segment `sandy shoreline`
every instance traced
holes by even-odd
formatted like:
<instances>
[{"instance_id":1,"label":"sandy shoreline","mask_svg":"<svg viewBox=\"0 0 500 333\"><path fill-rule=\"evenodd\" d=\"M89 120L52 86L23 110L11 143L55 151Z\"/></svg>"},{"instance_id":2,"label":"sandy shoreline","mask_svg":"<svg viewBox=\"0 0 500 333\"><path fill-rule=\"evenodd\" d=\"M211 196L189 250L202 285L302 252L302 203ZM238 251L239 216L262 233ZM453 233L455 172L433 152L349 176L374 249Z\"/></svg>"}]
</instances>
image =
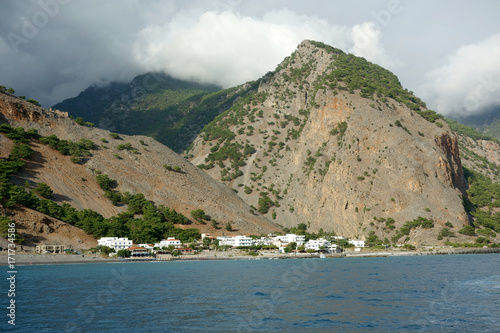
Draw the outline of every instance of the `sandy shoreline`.
<instances>
[{"instance_id":1,"label":"sandy shoreline","mask_svg":"<svg viewBox=\"0 0 500 333\"><path fill-rule=\"evenodd\" d=\"M16 261L10 263L17 265L63 264L98 263L105 263L128 262L118 258L108 258L97 255L85 255L51 254L16 253L13 257ZM304 254L283 254L268 252L258 256L245 255L244 252L234 251L219 252L211 251L202 253L195 255L184 255L172 258L167 258L161 261L226 260L249 259L288 259L311 258L318 258L318 255ZM361 252L347 251L343 257L345 258L364 257L373 257L411 256L430 255L474 254L500 253L500 248L461 248L451 249L447 248L427 251L370 251L366 250ZM5 252L0 254L0 266L6 266L8 263L8 256ZM327 258L339 258L342 256L338 255L327 255Z\"/></svg>"}]
</instances>

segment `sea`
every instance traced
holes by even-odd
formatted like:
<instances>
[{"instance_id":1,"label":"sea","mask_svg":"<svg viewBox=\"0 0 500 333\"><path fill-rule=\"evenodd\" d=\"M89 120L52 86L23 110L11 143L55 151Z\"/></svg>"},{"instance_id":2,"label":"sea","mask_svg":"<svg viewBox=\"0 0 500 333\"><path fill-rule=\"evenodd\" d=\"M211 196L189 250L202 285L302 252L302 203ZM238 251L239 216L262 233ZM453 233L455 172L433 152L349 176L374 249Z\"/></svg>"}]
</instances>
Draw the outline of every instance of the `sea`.
<instances>
[{"instance_id":1,"label":"sea","mask_svg":"<svg viewBox=\"0 0 500 333\"><path fill-rule=\"evenodd\" d=\"M483 254L477 255L417 256L407 257L311 259L148 262L42 265L17 266L15 289L15 326L8 323L9 285L3 278L0 299L4 313L0 328L2 332L342 332L500 332L500 254ZM8 277L6 266L2 266L3 274Z\"/></svg>"}]
</instances>

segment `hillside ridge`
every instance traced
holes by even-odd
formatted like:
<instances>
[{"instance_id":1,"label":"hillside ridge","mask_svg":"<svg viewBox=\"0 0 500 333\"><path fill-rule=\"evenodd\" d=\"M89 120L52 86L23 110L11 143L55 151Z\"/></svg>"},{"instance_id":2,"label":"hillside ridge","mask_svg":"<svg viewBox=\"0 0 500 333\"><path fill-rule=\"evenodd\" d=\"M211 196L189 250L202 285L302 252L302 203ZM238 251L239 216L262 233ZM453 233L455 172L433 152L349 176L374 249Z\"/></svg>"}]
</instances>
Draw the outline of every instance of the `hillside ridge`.
<instances>
[{"instance_id":1,"label":"hillside ridge","mask_svg":"<svg viewBox=\"0 0 500 333\"><path fill-rule=\"evenodd\" d=\"M394 239L394 243L429 244L443 244L436 239L436 233L449 222L457 230L471 223L462 201L467 187L462 168L457 138L443 119L427 108L424 102L402 87L395 75L379 66L319 42L306 40L272 72L260 79L257 91L241 100L204 128L187 153L193 163L204 169L213 177L228 183L252 207L277 223L289 228L305 222L313 231L324 230L350 237L367 237L371 232L381 239ZM413 230L410 235L397 238L397 231L408 222L420 218L432 220L434 228Z\"/></svg>"},{"instance_id":2,"label":"hillside ridge","mask_svg":"<svg viewBox=\"0 0 500 333\"><path fill-rule=\"evenodd\" d=\"M78 158L73 161L74 157L64 156L56 150L35 142L29 143L34 152L32 158L26 162L26 166L12 177L12 181L21 186L27 181L32 184L47 183L54 192L54 199L58 204L69 203L79 210L91 209L107 217L122 213L124 208L112 205L102 189L96 184L96 175L105 174L117 182L116 191L123 193L142 194L156 205L169 207L189 218L191 210L202 209L208 215L219 222L219 229L215 229L209 224L194 222L189 227L196 227L202 232L217 234L225 232L223 226L229 221L238 232L259 234L279 230L277 227L263 217L250 213L250 208L228 187L216 181L168 148L149 137L118 135L105 130L78 124L65 113L57 110L46 110L15 97L0 93L0 122L27 129L35 129L44 137L54 135L61 139L77 142L83 139L93 141L93 147L89 156ZM2 148L8 149L7 138L2 138ZM170 166L179 172L169 170L166 166ZM6 157L10 152L6 151L1 154Z\"/></svg>"}]
</instances>

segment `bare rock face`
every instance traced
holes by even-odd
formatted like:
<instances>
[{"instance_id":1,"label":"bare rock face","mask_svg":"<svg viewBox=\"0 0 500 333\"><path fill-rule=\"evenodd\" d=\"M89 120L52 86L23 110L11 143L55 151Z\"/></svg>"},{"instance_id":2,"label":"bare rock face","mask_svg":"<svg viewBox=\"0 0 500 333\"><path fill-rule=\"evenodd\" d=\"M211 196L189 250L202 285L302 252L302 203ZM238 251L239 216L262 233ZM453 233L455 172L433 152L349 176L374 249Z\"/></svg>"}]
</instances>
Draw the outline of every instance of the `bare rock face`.
<instances>
[{"instance_id":1,"label":"bare rock face","mask_svg":"<svg viewBox=\"0 0 500 333\"><path fill-rule=\"evenodd\" d=\"M384 229L383 219L394 219L396 228L420 216L434 221L435 228L420 230L409 238L411 244L437 244L436 234L448 221L458 228L470 224L461 197L466 188L457 139L445 122L438 120L433 123L426 120L406 105L394 98L368 94L361 89L350 89L345 81L331 79L339 51L317 46L314 42L304 41L273 73L269 73L261 79L254 97L242 102L220 116L201 133L189 151L193 164L200 165L213 177L224 181L235 189L246 202L283 226L291 227L304 222L313 230L335 231L339 235L351 237L365 237L372 231L381 239L393 237L395 230ZM240 147L241 158L235 162L231 159L235 145ZM268 201L267 209L263 204Z\"/></svg>"},{"instance_id":2,"label":"bare rock face","mask_svg":"<svg viewBox=\"0 0 500 333\"><path fill-rule=\"evenodd\" d=\"M13 209L0 209L0 214L6 216L16 222L16 231L25 241L22 249L34 251L37 245L66 245L76 250L93 248L97 246L97 241L90 235L86 234L83 230L33 210L25 208L17 208Z\"/></svg>"},{"instance_id":3,"label":"bare rock face","mask_svg":"<svg viewBox=\"0 0 500 333\"><path fill-rule=\"evenodd\" d=\"M446 156L446 160L442 161L440 167L445 169L444 176L446 177L450 177L452 178L447 180L450 184L459 189L463 192L465 192L466 188L462 165L459 152L459 146L457 138L453 137L447 133L436 139L436 144L442 148Z\"/></svg>"},{"instance_id":4,"label":"bare rock face","mask_svg":"<svg viewBox=\"0 0 500 333\"><path fill-rule=\"evenodd\" d=\"M61 139L78 141L82 138L92 140L95 144L92 154L83 165L72 163L69 156L65 156L45 145L32 143L32 147L35 153L24 169L14 177L14 181L21 186L26 181L47 183L55 192L54 199L60 203L68 203L80 210L93 209L108 218L121 212L123 208L113 206L95 180L95 176L99 173L107 174L118 183L117 190L134 194L141 193L155 204L173 208L189 218L191 210L202 209L223 227L227 222L231 223L236 232L250 234L258 234L276 231L281 229L264 217L250 212L250 208L227 186L215 180L167 147L148 137L120 135L119 139L113 139L108 131L79 125L65 113L55 110L47 110L5 94L0 94L0 122L9 122L13 127L36 128L43 137L55 134ZM216 235L226 231L224 229L216 230L207 225L190 225L201 230ZM165 165L181 168L179 173L166 169ZM133 149L119 149L118 146L129 143ZM1 154L8 157L8 151ZM46 229L39 231L46 233Z\"/></svg>"}]
</instances>

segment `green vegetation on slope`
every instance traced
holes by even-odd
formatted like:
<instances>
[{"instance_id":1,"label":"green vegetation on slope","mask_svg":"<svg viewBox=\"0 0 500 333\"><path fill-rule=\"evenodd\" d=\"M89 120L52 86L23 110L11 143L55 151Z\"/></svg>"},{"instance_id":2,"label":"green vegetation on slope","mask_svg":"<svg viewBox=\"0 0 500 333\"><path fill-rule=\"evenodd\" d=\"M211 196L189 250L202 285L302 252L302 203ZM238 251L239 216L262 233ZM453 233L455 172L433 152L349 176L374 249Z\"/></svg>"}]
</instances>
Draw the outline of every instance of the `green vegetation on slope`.
<instances>
[{"instance_id":1,"label":"green vegetation on slope","mask_svg":"<svg viewBox=\"0 0 500 333\"><path fill-rule=\"evenodd\" d=\"M385 97L389 97L399 102L408 106L411 110L420 111L422 107L426 107L425 103L408 90L403 88L397 76L388 70L378 65L372 63L361 57L345 53L340 50L324 44L320 42L311 42L316 46L325 49L328 53L333 54L334 60L330 66L331 70L324 78L324 82L332 89L346 90L353 94L355 90L359 90L362 97L368 98L372 98L375 93L378 98Z\"/></svg>"},{"instance_id":2,"label":"green vegetation on slope","mask_svg":"<svg viewBox=\"0 0 500 333\"><path fill-rule=\"evenodd\" d=\"M66 203L59 205L51 199L53 191L48 185L41 183L31 190L28 183L25 187L18 186L10 182L10 177L24 167L25 161L31 157L32 150L29 144L30 140L45 141L55 149L61 149L65 152L68 145L72 146L71 141L61 140L54 136L43 138L33 129L26 131L21 127L13 129L9 124L1 124L0 132L15 142L10 155L7 159L0 159L0 202L5 208L10 208L20 205L30 208L80 228L97 238L107 236L128 237L136 243L151 242L156 242L167 236L173 236L183 241L191 241L200 237L198 229L183 229L174 227L174 223L189 224L189 219L169 208L164 206L156 207L141 194L132 195L128 193L122 194L113 190L117 183L106 175L98 175L96 180L101 187L112 200L116 198L116 204L128 204L128 211L107 219L97 212L90 210L77 211L74 207ZM2 219L1 229L6 220ZM90 148L90 142L85 146ZM143 216L139 219L137 215ZM22 241L19 237L17 241Z\"/></svg>"},{"instance_id":3,"label":"green vegetation on slope","mask_svg":"<svg viewBox=\"0 0 500 333\"><path fill-rule=\"evenodd\" d=\"M98 126L102 125L116 132L132 135L144 135L152 137L179 153L185 150L203 127L221 113L231 107L236 99L245 95L249 91L244 87L238 87L222 90L216 86L178 80L162 74L154 73L149 73L137 77L129 84L122 84L114 83L102 88L90 87L77 97L63 101L53 107L68 112L73 116L85 118Z\"/></svg>"},{"instance_id":4,"label":"green vegetation on slope","mask_svg":"<svg viewBox=\"0 0 500 333\"><path fill-rule=\"evenodd\" d=\"M419 227L426 229L433 228L434 226L434 221L431 219L424 218L419 216L417 219L411 221L407 221L397 232L395 236L392 237L392 241L393 243L397 243L400 238L404 236L409 236L411 229L413 229Z\"/></svg>"},{"instance_id":5,"label":"green vegetation on slope","mask_svg":"<svg viewBox=\"0 0 500 333\"><path fill-rule=\"evenodd\" d=\"M469 185L467 192L468 199L466 198L464 203L466 208L475 219L474 224L477 226L481 225L486 228L491 229L498 233L500 230L500 211L495 211L495 207L497 210L500 206L500 184L492 182L489 178L478 172L464 168L464 174Z\"/></svg>"},{"instance_id":6,"label":"green vegetation on slope","mask_svg":"<svg viewBox=\"0 0 500 333\"><path fill-rule=\"evenodd\" d=\"M475 140L486 140L499 142L499 140L498 139L491 136L480 133L469 126L461 124L455 120L449 119L447 117L446 121L452 130L458 134L462 135L467 136Z\"/></svg>"}]
</instances>

